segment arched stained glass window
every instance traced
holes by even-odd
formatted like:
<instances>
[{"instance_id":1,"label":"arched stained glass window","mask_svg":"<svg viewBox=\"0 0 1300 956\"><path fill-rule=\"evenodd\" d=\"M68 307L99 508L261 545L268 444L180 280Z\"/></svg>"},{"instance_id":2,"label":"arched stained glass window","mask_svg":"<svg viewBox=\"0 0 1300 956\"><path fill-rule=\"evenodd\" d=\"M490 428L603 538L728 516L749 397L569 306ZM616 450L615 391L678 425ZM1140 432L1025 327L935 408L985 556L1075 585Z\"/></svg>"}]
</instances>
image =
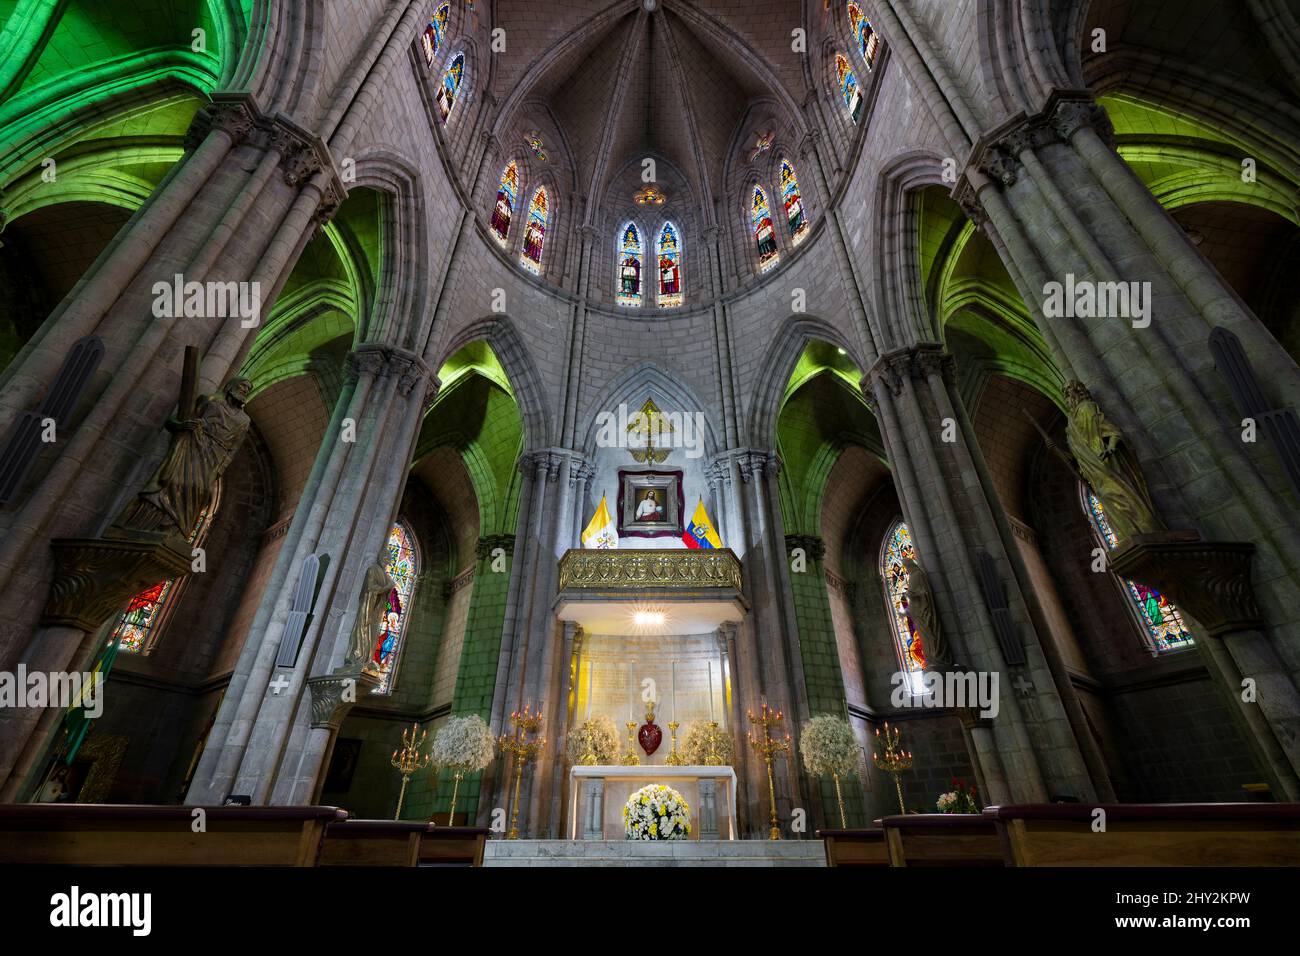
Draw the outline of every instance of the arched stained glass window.
<instances>
[{"instance_id":1,"label":"arched stained glass window","mask_svg":"<svg viewBox=\"0 0 1300 956\"><path fill-rule=\"evenodd\" d=\"M149 651L156 643L174 602L186 579L182 577L170 579L151 586L134 596L120 616L110 636L109 642L118 644L118 652L131 654ZM219 504L221 482L217 482L209 505L200 512L188 541L192 547L200 546L207 535Z\"/></svg>"},{"instance_id":2,"label":"arched stained glass window","mask_svg":"<svg viewBox=\"0 0 1300 956\"><path fill-rule=\"evenodd\" d=\"M658 276L658 292L657 303L660 308L679 307L683 302L683 294L681 270L681 244L677 228L672 222L666 222L662 227L657 244Z\"/></svg>"},{"instance_id":3,"label":"arched stained glass window","mask_svg":"<svg viewBox=\"0 0 1300 956\"><path fill-rule=\"evenodd\" d=\"M437 104L441 120L445 125L456 103L464 73L464 54L457 54L445 72L437 96Z\"/></svg>"},{"instance_id":4,"label":"arched stained glass window","mask_svg":"<svg viewBox=\"0 0 1300 956\"><path fill-rule=\"evenodd\" d=\"M641 235L636 225L629 221L623 227L617 251L618 288L616 294L616 301L620 306L635 307L641 305L642 295L643 247Z\"/></svg>"},{"instance_id":5,"label":"arched stained glass window","mask_svg":"<svg viewBox=\"0 0 1300 956\"><path fill-rule=\"evenodd\" d=\"M790 163L786 160L782 160L780 169L781 175L781 189L785 213L793 244L797 245L807 234L808 224L796 175Z\"/></svg>"},{"instance_id":6,"label":"arched stained glass window","mask_svg":"<svg viewBox=\"0 0 1300 956\"><path fill-rule=\"evenodd\" d=\"M751 221L759 259L760 271L765 272L775 266L780 259L768 201L766 194L761 187L755 185L751 200Z\"/></svg>"},{"instance_id":7,"label":"arched stained glass window","mask_svg":"<svg viewBox=\"0 0 1300 956\"><path fill-rule=\"evenodd\" d=\"M516 162L511 161L502 172L491 222L493 233L502 245L506 245L518 190L518 170Z\"/></svg>"},{"instance_id":8,"label":"arched stained glass window","mask_svg":"<svg viewBox=\"0 0 1300 956\"><path fill-rule=\"evenodd\" d=\"M858 4L851 2L846 5L851 29L868 70L872 70L879 50L880 41L879 36L865 17Z\"/></svg>"},{"instance_id":9,"label":"arched stained glass window","mask_svg":"<svg viewBox=\"0 0 1300 956\"><path fill-rule=\"evenodd\" d=\"M427 65L431 68L435 65L438 52L446 35L450 9L450 3L443 3L435 11L422 34L421 43Z\"/></svg>"},{"instance_id":10,"label":"arched stained glass window","mask_svg":"<svg viewBox=\"0 0 1300 956\"><path fill-rule=\"evenodd\" d=\"M1193 645L1194 640L1181 614L1173 603L1159 591L1116 575L1115 579L1120 583L1134 617L1143 633L1145 642L1154 654L1183 649ZM1118 545L1118 539L1111 526L1101 502L1088 486L1081 484L1082 502L1096 536L1107 551L1114 551Z\"/></svg>"},{"instance_id":11,"label":"arched stained glass window","mask_svg":"<svg viewBox=\"0 0 1300 956\"><path fill-rule=\"evenodd\" d=\"M405 523L399 520L390 530L383 557L384 565L395 585L390 592L382 620L375 622L378 629L372 660L379 670L381 681L372 693L385 694L390 692L406 626L410 615L410 607L418 571L418 556L413 536Z\"/></svg>"},{"instance_id":12,"label":"arched stained glass window","mask_svg":"<svg viewBox=\"0 0 1300 956\"><path fill-rule=\"evenodd\" d=\"M846 107L854 123L858 122L862 106L862 97L856 76L847 59L841 54L836 54L836 69L837 81Z\"/></svg>"},{"instance_id":13,"label":"arched stained glass window","mask_svg":"<svg viewBox=\"0 0 1300 956\"><path fill-rule=\"evenodd\" d=\"M540 274L548 215L548 197L545 187L539 187L534 194L528 209L524 238L520 258L521 266L535 274Z\"/></svg>"},{"instance_id":14,"label":"arched stained glass window","mask_svg":"<svg viewBox=\"0 0 1300 956\"><path fill-rule=\"evenodd\" d=\"M907 673L912 694L924 693L923 673L928 665L920 636L917 632L908 611L909 574L904 562L909 559L915 559L915 552L909 528L901 518L888 529L883 542L879 562L879 568L892 631L902 670Z\"/></svg>"}]
</instances>

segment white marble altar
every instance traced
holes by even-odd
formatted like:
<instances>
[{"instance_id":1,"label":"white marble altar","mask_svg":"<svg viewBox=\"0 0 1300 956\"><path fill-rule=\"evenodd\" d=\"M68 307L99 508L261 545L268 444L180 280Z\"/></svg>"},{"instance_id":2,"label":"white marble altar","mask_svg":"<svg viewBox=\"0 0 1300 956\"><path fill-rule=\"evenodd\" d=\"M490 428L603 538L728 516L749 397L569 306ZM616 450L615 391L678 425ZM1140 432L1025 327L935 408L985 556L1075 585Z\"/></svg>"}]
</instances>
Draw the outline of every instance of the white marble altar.
<instances>
[{"instance_id":1,"label":"white marble altar","mask_svg":"<svg viewBox=\"0 0 1300 956\"><path fill-rule=\"evenodd\" d=\"M570 772L569 837L575 840L615 840L624 838L622 810L632 793L649 784L665 784L680 792L691 810L692 840L736 840L736 775L730 766L681 766L647 765L643 766L574 766Z\"/></svg>"}]
</instances>

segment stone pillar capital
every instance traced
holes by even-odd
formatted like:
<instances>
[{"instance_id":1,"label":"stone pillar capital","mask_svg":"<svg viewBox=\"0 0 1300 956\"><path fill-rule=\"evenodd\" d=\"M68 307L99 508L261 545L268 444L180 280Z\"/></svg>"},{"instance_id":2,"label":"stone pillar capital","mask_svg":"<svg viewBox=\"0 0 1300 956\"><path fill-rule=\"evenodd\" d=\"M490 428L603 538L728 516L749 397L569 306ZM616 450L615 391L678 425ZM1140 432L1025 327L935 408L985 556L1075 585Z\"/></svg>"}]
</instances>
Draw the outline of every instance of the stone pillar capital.
<instances>
[{"instance_id":1,"label":"stone pillar capital","mask_svg":"<svg viewBox=\"0 0 1300 956\"><path fill-rule=\"evenodd\" d=\"M802 549L809 558L819 563L825 558L825 543L820 536L805 534L786 534L785 539L787 553L797 548Z\"/></svg>"},{"instance_id":2,"label":"stone pillar capital","mask_svg":"<svg viewBox=\"0 0 1300 956\"><path fill-rule=\"evenodd\" d=\"M347 714L356 702L379 684L377 674L359 669L353 672L337 671L332 674L308 678L308 685L311 701L311 728L338 731Z\"/></svg>"},{"instance_id":3,"label":"stone pillar capital","mask_svg":"<svg viewBox=\"0 0 1300 956\"><path fill-rule=\"evenodd\" d=\"M493 534L480 537L476 544L476 558L480 560L490 557L495 550L499 548L504 550L507 555L513 556L515 545L516 536L512 534Z\"/></svg>"}]
</instances>

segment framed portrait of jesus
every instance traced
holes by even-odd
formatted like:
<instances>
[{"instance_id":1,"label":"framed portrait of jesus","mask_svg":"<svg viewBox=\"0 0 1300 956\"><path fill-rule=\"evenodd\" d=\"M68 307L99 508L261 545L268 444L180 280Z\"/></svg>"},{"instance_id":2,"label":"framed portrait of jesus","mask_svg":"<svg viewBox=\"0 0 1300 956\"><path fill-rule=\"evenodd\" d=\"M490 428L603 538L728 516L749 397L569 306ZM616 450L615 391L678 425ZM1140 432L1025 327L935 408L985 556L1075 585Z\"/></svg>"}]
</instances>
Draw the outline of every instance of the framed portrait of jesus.
<instances>
[{"instance_id":1,"label":"framed portrait of jesus","mask_svg":"<svg viewBox=\"0 0 1300 956\"><path fill-rule=\"evenodd\" d=\"M683 492L681 471L636 471L619 469L619 490L617 506L619 536L644 537L679 536L682 532Z\"/></svg>"}]
</instances>

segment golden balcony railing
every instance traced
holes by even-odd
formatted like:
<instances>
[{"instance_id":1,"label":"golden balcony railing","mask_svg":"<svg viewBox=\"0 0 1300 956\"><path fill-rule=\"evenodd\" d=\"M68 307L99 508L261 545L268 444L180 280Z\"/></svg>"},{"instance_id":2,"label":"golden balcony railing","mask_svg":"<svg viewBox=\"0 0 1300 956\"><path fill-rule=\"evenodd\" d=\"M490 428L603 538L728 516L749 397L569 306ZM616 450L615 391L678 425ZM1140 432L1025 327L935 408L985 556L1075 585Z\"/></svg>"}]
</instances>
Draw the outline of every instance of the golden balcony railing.
<instances>
[{"instance_id":1,"label":"golden balcony railing","mask_svg":"<svg viewBox=\"0 0 1300 956\"><path fill-rule=\"evenodd\" d=\"M742 589L740 560L731 549L620 550L570 549L559 561L559 589L625 590L630 591L654 588L689 590L714 589L732 589L738 592Z\"/></svg>"}]
</instances>

